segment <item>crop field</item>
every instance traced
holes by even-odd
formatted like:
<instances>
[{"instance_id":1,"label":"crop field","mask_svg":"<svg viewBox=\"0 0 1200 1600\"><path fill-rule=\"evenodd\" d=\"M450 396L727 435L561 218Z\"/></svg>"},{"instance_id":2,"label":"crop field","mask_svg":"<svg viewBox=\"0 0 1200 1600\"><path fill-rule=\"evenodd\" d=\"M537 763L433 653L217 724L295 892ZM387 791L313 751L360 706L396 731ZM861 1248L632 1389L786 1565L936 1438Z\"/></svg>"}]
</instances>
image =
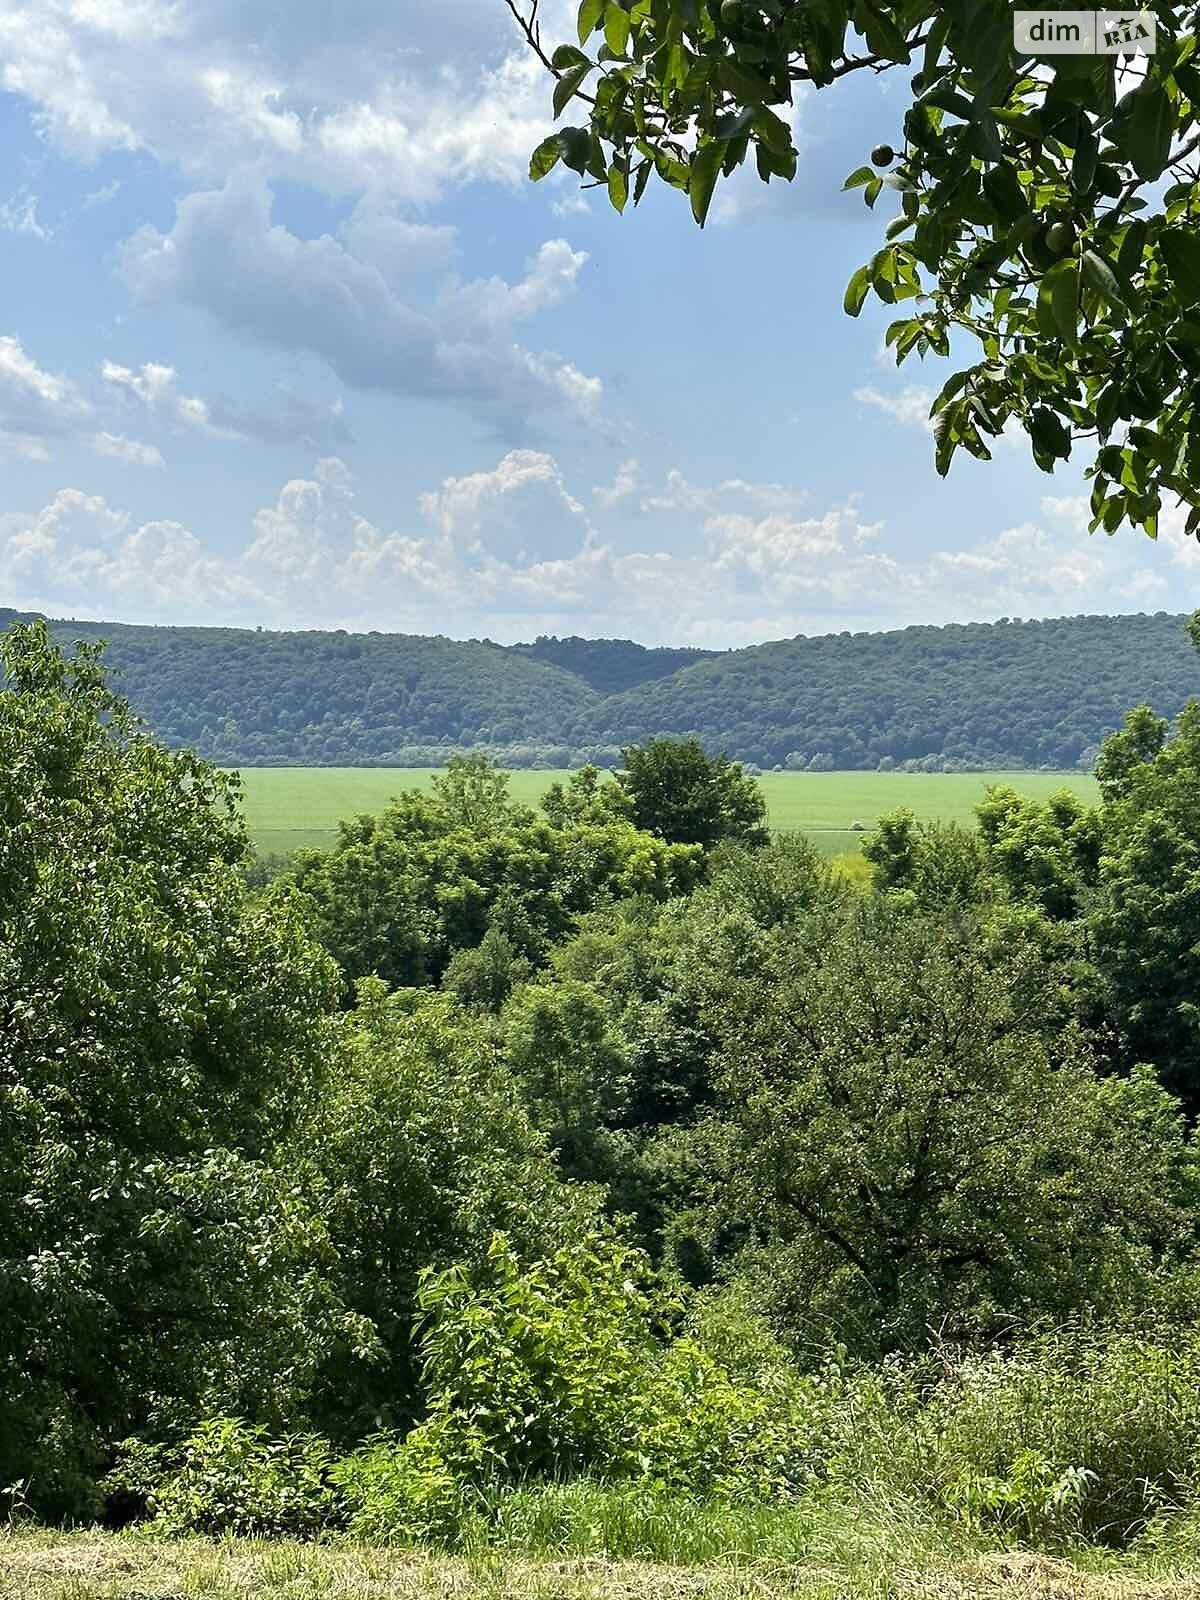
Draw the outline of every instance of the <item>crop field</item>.
<instances>
[{"instance_id":1,"label":"crop field","mask_svg":"<svg viewBox=\"0 0 1200 1600\"><path fill-rule=\"evenodd\" d=\"M852 771L844 772L766 774L762 779L772 828L809 833L822 851L830 855L856 848L861 835L856 822L869 828L880 814L900 806L908 806L919 818L969 823L989 784L1006 783L1039 800L1065 787L1091 802L1098 796L1094 778L1078 773L1019 773L917 774ZM434 769L394 768L242 768L245 817L254 843L261 854L283 853L303 847L325 847L333 841L339 819L382 810L400 790L429 787ZM512 773L511 792L516 799L534 805L549 785L570 775L558 770L519 770Z\"/></svg>"}]
</instances>

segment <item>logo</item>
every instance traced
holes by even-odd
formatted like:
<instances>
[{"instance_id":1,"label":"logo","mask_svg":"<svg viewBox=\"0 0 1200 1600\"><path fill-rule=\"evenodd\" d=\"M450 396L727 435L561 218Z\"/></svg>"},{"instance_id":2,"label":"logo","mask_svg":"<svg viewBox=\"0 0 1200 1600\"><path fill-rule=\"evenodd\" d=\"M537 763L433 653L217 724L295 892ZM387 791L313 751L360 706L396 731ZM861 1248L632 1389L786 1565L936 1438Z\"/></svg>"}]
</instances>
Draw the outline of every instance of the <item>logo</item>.
<instances>
[{"instance_id":1,"label":"logo","mask_svg":"<svg viewBox=\"0 0 1200 1600\"><path fill-rule=\"evenodd\" d=\"M1013 29L1014 49L1021 55L1036 57L1059 55L1109 55L1152 54L1156 46L1156 17L1149 11L1063 11L1015 11Z\"/></svg>"}]
</instances>

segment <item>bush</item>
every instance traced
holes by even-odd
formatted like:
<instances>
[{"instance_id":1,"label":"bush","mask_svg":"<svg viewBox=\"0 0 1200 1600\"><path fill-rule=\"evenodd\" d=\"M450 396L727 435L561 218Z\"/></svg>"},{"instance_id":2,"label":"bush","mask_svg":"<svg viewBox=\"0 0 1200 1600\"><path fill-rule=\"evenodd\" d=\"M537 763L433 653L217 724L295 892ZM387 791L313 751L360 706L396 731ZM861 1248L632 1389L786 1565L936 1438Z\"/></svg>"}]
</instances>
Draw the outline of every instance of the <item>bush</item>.
<instances>
[{"instance_id":1,"label":"bush","mask_svg":"<svg viewBox=\"0 0 1200 1600\"><path fill-rule=\"evenodd\" d=\"M170 1534L247 1535L278 1537L312 1537L345 1524L344 1503L332 1477L333 1459L327 1442L315 1436L298 1434L272 1440L266 1429L235 1418L214 1418L201 1423L176 1451L129 1443L122 1464L111 1478L111 1488L143 1498L157 1528Z\"/></svg>"},{"instance_id":2,"label":"bush","mask_svg":"<svg viewBox=\"0 0 1200 1600\"><path fill-rule=\"evenodd\" d=\"M478 1430L456 1429L445 1418L416 1427L405 1439L381 1436L338 1463L333 1475L346 1504L349 1534L355 1539L374 1544L427 1544L442 1548L457 1548L465 1541L467 1529L478 1522L488 1499L480 1483L484 1476L483 1436Z\"/></svg>"},{"instance_id":3,"label":"bush","mask_svg":"<svg viewBox=\"0 0 1200 1600\"><path fill-rule=\"evenodd\" d=\"M664 1344L665 1320L679 1309L656 1292L641 1256L600 1235L522 1271L505 1237L497 1235L484 1272L459 1268L426 1280L419 1301L428 1321L423 1348L428 1416L405 1437L379 1438L341 1463L334 1474L348 1501L351 1533L371 1541L460 1545L493 1520L506 1490L519 1486L587 1478L597 1484L638 1483L641 1492L691 1501L763 1506L786 1501L814 1477L832 1396L823 1380L802 1378L735 1297L707 1302L685 1336ZM722 1344L735 1358L732 1371L709 1344Z\"/></svg>"}]
</instances>

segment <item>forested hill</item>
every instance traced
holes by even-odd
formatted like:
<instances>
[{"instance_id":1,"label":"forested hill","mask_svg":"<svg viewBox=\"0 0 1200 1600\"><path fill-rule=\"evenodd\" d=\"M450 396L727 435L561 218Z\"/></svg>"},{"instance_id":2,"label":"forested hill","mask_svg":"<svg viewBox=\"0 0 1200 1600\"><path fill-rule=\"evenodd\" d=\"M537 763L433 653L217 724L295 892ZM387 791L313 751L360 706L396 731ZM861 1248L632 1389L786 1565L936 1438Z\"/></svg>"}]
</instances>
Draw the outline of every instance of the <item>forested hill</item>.
<instances>
[{"instance_id":1,"label":"forested hill","mask_svg":"<svg viewBox=\"0 0 1200 1600\"><path fill-rule=\"evenodd\" d=\"M117 684L160 737L227 764L439 765L452 750L484 745L510 765L613 763L621 745L663 733L696 734L710 747L764 767L1075 767L1142 700L1169 716L1200 691L1200 660L1186 639L1184 617L1162 614L908 628L897 632L796 638L734 651L649 649L625 640L544 639L518 647L422 636L156 627L54 621L60 638L106 638ZM0 627L18 615L0 609Z\"/></svg>"},{"instance_id":2,"label":"forested hill","mask_svg":"<svg viewBox=\"0 0 1200 1600\"><path fill-rule=\"evenodd\" d=\"M652 734L698 732L742 758L766 765L865 768L934 756L965 766L1074 766L1136 703L1149 702L1159 714L1174 715L1192 695L1200 695L1200 659L1184 632L1185 617L1160 613L1150 616L1084 616L1054 620L915 627L888 633L800 637L733 652L605 702L598 719L629 743Z\"/></svg>"},{"instance_id":3,"label":"forested hill","mask_svg":"<svg viewBox=\"0 0 1200 1600\"><path fill-rule=\"evenodd\" d=\"M613 695L674 674L684 667L717 656L719 652L697 648L646 647L628 640L587 639L576 636L561 638L541 636L532 644L518 644L510 647L512 651L568 669L601 695Z\"/></svg>"}]
</instances>

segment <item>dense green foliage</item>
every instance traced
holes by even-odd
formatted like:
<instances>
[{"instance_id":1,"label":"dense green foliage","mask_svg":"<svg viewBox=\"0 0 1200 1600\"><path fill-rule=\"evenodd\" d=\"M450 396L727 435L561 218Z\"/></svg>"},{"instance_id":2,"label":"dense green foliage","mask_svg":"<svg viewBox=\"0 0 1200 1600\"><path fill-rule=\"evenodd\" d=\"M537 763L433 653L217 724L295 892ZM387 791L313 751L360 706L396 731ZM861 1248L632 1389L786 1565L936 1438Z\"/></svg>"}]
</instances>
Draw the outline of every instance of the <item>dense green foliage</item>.
<instances>
[{"instance_id":1,"label":"dense green foliage","mask_svg":"<svg viewBox=\"0 0 1200 1600\"><path fill-rule=\"evenodd\" d=\"M1175 715L1189 696L1200 690L1200 668L1178 618L1159 615L910 628L896 633L799 638L737 651L612 700L603 709L606 726L634 742L664 734L697 734L740 758L766 767L855 768L912 764L932 768L1074 767L1118 726L1130 702L1147 699L1161 715Z\"/></svg>"},{"instance_id":2,"label":"dense green foliage","mask_svg":"<svg viewBox=\"0 0 1200 1600\"><path fill-rule=\"evenodd\" d=\"M1144 699L1161 716L1173 717L1200 687L1200 666L1185 637L1182 618L1156 614L930 627L794 639L722 653L647 650L623 641L540 640L532 647L377 634L299 633L54 623L51 630L64 646L77 637L110 640L106 658L119 689L163 741L226 765L442 765L455 752L481 747L506 766L619 766L622 748L660 735L695 736L710 750L767 768L968 770L1090 767L1100 741L1119 726L1128 706Z\"/></svg>"},{"instance_id":3,"label":"dense green foliage","mask_svg":"<svg viewBox=\"0 0 1200 1600\"><path fill-rule=\"evenodd\" d=\"M0 1445L12 1502L55 1519L152 1517L163 1531L318 1536L464 1547L650 1539L647 1508L690 1507L697 1550L747 1533L790 1550L823 1505L881 1495L981 1541L1186 1545L1199 1518L1200 1080L1194 998L1200 871L1200 712L1194 703L1170 727L1142 705L1100 753L1100 805L991 788L971 829L889 814L866 840L859 871L828 864L802 838L768 838L757 793L739 768L684 740L628 747L618 782L586 767L529 810L484 756L458 757L425 795L408 794L266 888L249 889L232 785L195 757L160 748L109 690L92 649L64 658L39 624L4 637L8 692L0 696Z\"/></svg>"},{"instance_id":4,"label":"dense green foliage","mask_svg":"<svg viewBox=\"0 0 1200 1600\"><path fill-rule=\"evenodd\" d=\"M697 647L665 647L649 648L627 640L591 640L574 636L563 638L539 636L532 645L520 644L510 647L515 653L552 664L572 673L601 695L616 694L672 674L699 661L716 656L718 652Z\"/></svg>"},{"instance_id":5,"label":"dense green foliage","mask_svg":"<svg viewBox=\"0 0 1200 1600\"><path fill-rule=\"evenodd\" d=\"M329 1045L327 1014L336 986L334 972L285 898L252 901L236 868L245 848L230 783L188 753L170 754L141 734L106 688L93 651L63 662L37 627L4 637L4 664L14 691L0 696L0 1437L9 1476L31 1475L48 1510L73 1510L93 1502L89 1478L116 1436L167 1427L203 1407L244 1408L276 1421L305 1393L319 1349L337 1331L356 1337L327 1284L329 1240L294 1176L272 1166L269 1152L319 1086Z\"/></svg>"},{"instance_id":6,"label":"dense green foliage","mask_svg":"<svg viewBox=\"0 0 1200 1600\"><path fill-rule=\"evenodd\" d=\"M1158 35L1139 25L1118 38L1145 37L1148 55L1118 48L1052 54L1014 36L1014 14L1004 0L823 0L813 7L763 0L580 0L576 42L543 50L535 5L507 3L553 78L553 115L575 110L585 121L549 134L532 154L530 177L543 178L560 162L606 189L618 212L655 177L688 195L695 218L703 226L716 188L753 154L761 181L792 180L798 164L790 114L798 92L827 89L852 72L918 67L894 105L897 146L881 143L847 181L873 208L886 188L898 201L880 247L846 287L845 310L857 316L870 293L888 307L912 302L886 331L897 358L956 355L965 341L979 359L948 378L932 407L937 469L945 474L957 449L990 460L990 443L1014 424L1026 433L1035 462L1048 473L1084 439L1091 459L1093 527L1112 533L1127 520L1155 536L1164 492L1191 506L1187 532L1199 529L1200 409L1196 403L1200 374L1200 254L1194 226L1200 179L1193 157L1200 143L1200 83L1194 8L1159 2L1146 8Z\"/></svg>"},{"instance_id":7,"label":"dense green foliage","mask_svg":"<svg viewBox=\"0 0 1200 1600\"><path fill-rule=\"evenodd\" d=\"M724 755L709 757L696 739L652 739L643 746L626 748L622 753L623 764L615 779L628 801L630 816L636 826L671 842L709 847L725 841L761 846L768 842L765 799L754 781Z\"/></svg>"}]
</instances>

